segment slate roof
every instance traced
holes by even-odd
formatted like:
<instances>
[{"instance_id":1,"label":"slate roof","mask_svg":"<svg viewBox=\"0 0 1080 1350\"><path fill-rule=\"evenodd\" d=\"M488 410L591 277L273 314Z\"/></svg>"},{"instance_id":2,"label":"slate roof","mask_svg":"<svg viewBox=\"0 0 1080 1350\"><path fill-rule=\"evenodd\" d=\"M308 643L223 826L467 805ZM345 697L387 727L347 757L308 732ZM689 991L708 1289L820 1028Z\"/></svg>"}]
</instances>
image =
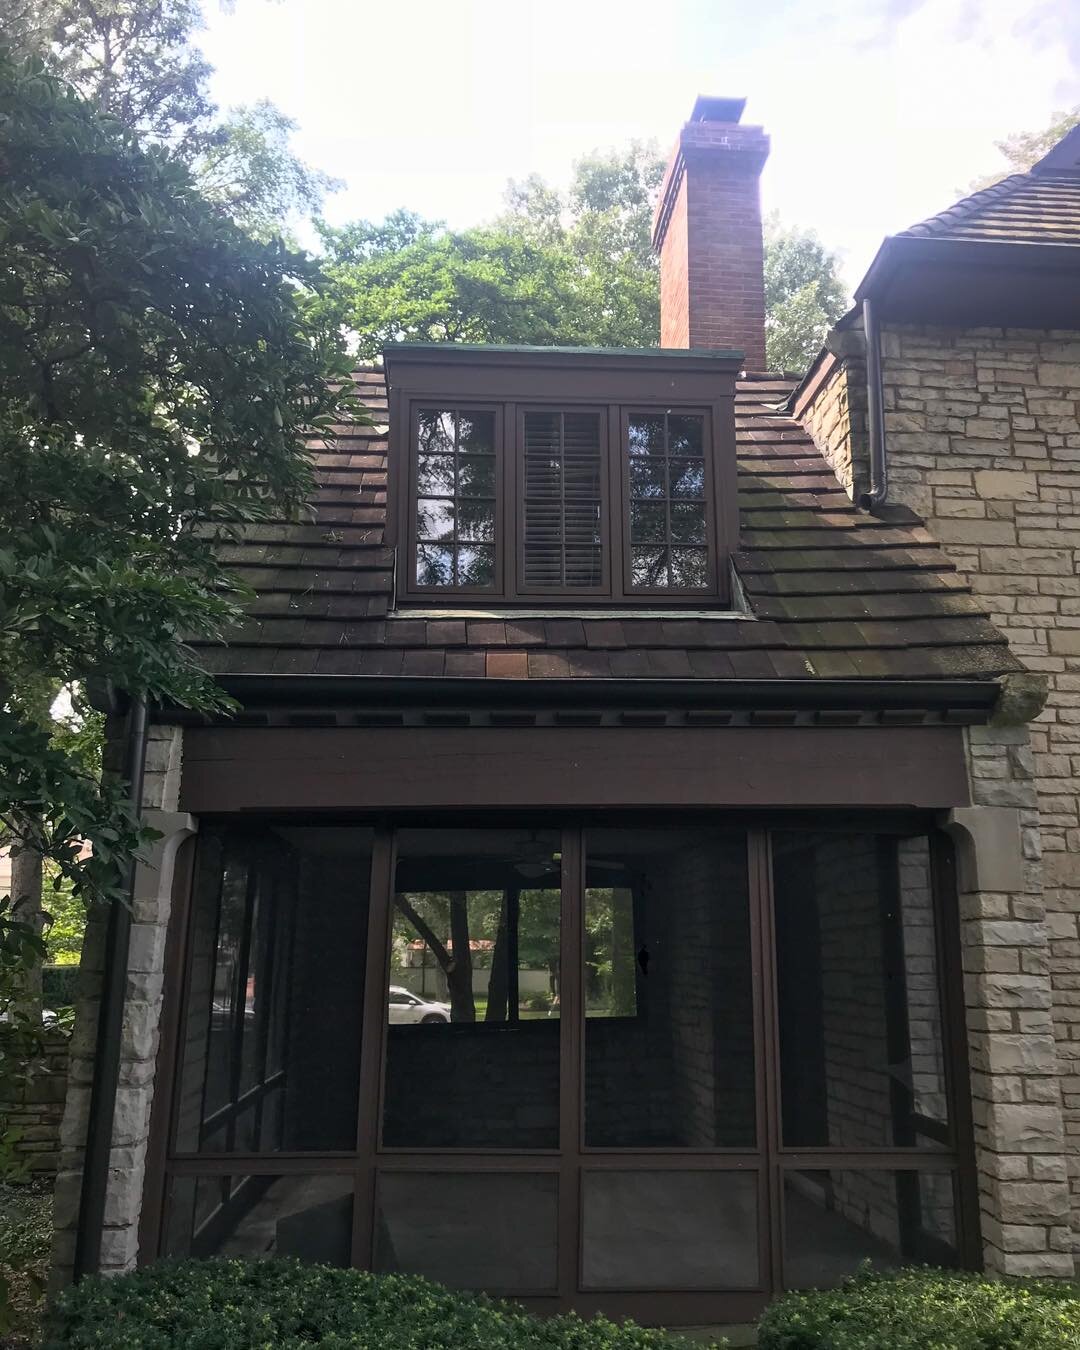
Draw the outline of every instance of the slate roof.
<instances>
[{"instance_id":1,"label":"slate roof","mask_svg":"<svg viewBox=\"0 0 1080 1350\"><path fill-rule=\"evenodd\" d=\"M924 527L903 507L880 520L854 508L800 425L775 409L791 391L791 381L757 376L739 383L736 404L742 549L733 560L754 617L597 617L594 611L548 617L396 617L391 614L393 553L383 544L386 503L386 396L381 369L357 371L358 390L378 426L342 426L333 447L312 443L317 472L316 522L247 525L242 541L223 550L223 558L257 593L246 621L226 645L203 645L199 657L215 673L509 678L990 679L1019 666L1000 634Z\"/></svg>"},{"instance_id":2,"label":"slate roof","mask_svg":"<svg viewBox=\"0 0 1080 1350\"><path fill-rule=\"evenodd\" d=\"M993 243L1026 244L1061 244L1075 247L1080 237L1080 172L1048 169L1012 175L991 187L964 198L946 210L901 232L898 238L943 238Z\"/></svg>"}]
</instances>

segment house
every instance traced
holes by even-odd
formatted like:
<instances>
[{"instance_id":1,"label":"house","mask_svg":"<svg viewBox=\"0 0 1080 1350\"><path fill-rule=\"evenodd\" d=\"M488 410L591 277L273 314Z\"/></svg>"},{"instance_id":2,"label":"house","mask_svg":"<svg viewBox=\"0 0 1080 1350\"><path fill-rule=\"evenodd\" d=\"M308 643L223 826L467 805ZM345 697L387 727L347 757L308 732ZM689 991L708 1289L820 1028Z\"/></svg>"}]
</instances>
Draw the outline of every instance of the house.
<instances>
[{"instance_id":1,"label":"house","mask_svg":"<svg viewBox=\"0 0 1080 1350\"><path fill-rule=\"evenodd\" d=\"M161 712L151 726L143 804L164 837L137 877L102 1232L80 1230L95 1265L114 1272L163 1254L296 1254L508 1293L541 1310L568 1306L674 1325L749 1320L778 1289L832 1282L862 1262L943 1262L1007 1273L1072 1274L1079 1207L1080 824L1074 774L1080 730L1080 269L1080 141L1075 131L1039 165L886 242L826 349L802 382L765 372L759 175L769 143L735 100L699 99L676 144L657 210L664 346L649 352L401 345L355 379L377 423L312 446L319 473L315 523L250 526L228 557L257 593L244 628L202 655L243 709L214 723ZM105 935L95 928L87 944L88 1000L73 1052L57 1210L57 1268L71 1269L94 1071L93 996ZM446 983L451 1022L388 1024L389 953L426 946ZM541 970L548 985L532 1003L521 973Z\"/></svg>"}]
</instances>

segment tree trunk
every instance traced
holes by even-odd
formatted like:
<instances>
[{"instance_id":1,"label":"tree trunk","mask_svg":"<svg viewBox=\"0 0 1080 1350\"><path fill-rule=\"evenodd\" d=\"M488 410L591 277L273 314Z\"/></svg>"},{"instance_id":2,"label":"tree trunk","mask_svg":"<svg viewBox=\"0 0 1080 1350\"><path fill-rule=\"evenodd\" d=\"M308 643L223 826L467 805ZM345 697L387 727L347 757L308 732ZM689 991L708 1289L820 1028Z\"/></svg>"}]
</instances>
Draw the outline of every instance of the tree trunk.
<instances>
[{"instance_id":1,"label":"tree trunk","mask_svg":"<svg viewBox=\"0 0 1080 1350\"><path fill-rule=\"evenodd\" d=\"M32 845L16 842L11 845L11 912L13 918L30 927L39 936L43 933L45 916L42 904L43 876L43 860L40 851ZM42 972L40 963L36 962L21 975L24 996L19 1000L28 1014L40 1020L42 1008Z\"/></svg>"},{"instance_id":2,"label":"tree trunk","mask_svg":"<svg viewBox=\"0 0 1080 1350\"><path fill-rule=\"evenodd\" d=\"M472 985L472 962L469 933L466 891L449 894L452 961L447 971L452 1021L473 1023L476 1019Z\"/></svg>"},{"instance_id":3,"label":"tree trunk","mask_svg":"<svg viewBox=\"0 0 1080 1350\"><path fill-rule=\"evenodd\" d=\"M509 895L504 888L500 916L493 951L492 963L488 989L488 999L485 1017L485 1022L503 1022L507 1020L509 996L508 961L508 943L507 938Z\"/></svg>"}]
</instances>

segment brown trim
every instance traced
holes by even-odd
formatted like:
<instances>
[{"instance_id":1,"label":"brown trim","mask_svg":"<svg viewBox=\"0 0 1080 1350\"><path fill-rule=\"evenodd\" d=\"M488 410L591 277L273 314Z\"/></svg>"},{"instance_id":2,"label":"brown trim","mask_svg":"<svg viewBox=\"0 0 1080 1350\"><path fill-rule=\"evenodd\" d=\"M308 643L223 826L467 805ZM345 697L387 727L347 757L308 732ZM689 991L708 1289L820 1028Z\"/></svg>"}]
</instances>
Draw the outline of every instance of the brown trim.
<instances>
[{"instance_id":1,"label":"brown trim","mask_svg":"<svg viewBox=\"0 0 1080 1350\"><path fill-rule=\"evenodd\" d=\"M376 829L370 870L368 919L357 1114L357 1153L358 1169L354 1199L353 1232L353 1265L370 1268L373 1253L376 1191L376 1160L381 1132L383 1084L385 1069L386 1031L386 987L389 982L390 949L396 844L394 832L386 824Z\"/></svg>"},{"instance_id":2,"label":"brown trim","mask_svg":"<svg viewBox=\"0 0 1080 1350\"><path fill-rule=\"evenodd\" d=\"M724 605L729 588L728 554L736 547L738 534L733 381L740 362L730 356L658 352L521 351L505 348L475 350L451 344L451 349L407 346L387 350L391 426L387 544L397 548L397 593L403 605L435 600L451 610L479 603L545 602L558 608L611 597L645 609L677 607L690 600L703 605ZM496 412L496 585L486 588L420 587L416 575L416 504L417 412L425 407L452 410L472 407ZM522 567L524 411L597 411L605 417L602 522L604 581L600 587L525 587ZM629 411L683 412L705 416L706 501L710 574L709 586L631 590L628 569L628 472L626 466L625 418Z\"/></svg>"},{"instance_id":3,"label":"brown trim","mask_svg":"<svg viewBox=\"0 0 1080 1350\"><path fill-rule=\"evenodd\" d=\"M170 1142L180 1058L180 1029L184 1024L186 1005L186 971L198 838L197 834L183 840L175 855L169 922L167 926L161 1014L146 1155L144 1197L140 1214L138 1247L141 1261L144 1252L158 1252L163 1238L164 1205L165 1197L162 1185L149 1184L151 1178L163 1177Z\"/></svg>"},{"instance_id":4,"label":"brown trim","mask_svg":"<svg viewBox=\"0 0 1080 1350\"><path fill-rule=\"evenodd\" d=\"M562 938L560 962L560 1142L562 1154L560 1166L558 1225L559 1292L562 1305L569 1307L580 1284L582 1228L581 1157L584 1145L584 1038L585 1020L583 970L584 897L586 876L585 837L584 829L567 827L563 832L562 889Z\"/></svg>"},{"instance_id":5,"label":"brown trim","mask_svg":"<svg viewBox=\"0 0 1080 1350\"><path fill-rule=\"evenodd\" d=\"M623 727L618 733L587 726L556 727L260 728L256 736L240 728L192 728L186 732L182 809L198 813L281 811L367 812L403 809L498 810L516 807L568 809L647 808L751 809L860 807L941 809L969 803L969 789L959 727L776 728L696 727L692 736L677 728Z\"/></svg>"},{"instance_id":6,"label":"brown trim","mask_svg":"<svg viewBox=\"0 0 1080 1350\"><path fill-rule=\"evenodd\" d=\"M728 1150L588 1149L585 1142L583 939L587 822L562 825L559 1150L388 1149L379 1145L386 1052L385 988L388 980L396 834L390 820L377 827L372 850L356 1149L354 1153L167 1156L161 1122L176 1113L175 1071L161 1080L166 1086L151 1123L155 1141L149 1153L140 1261L152 1259L161 1241L168 1179L175 1176L266 1177L281 1175L338 1175L354 1177L353 1265L371 1266L378 1177L393 1172L544 1174L557 1176L557 1287L549 1294L516 1294L527 1307L549 1311L571 1307L682 1325L753 1317L783 1282L785 1173L799 1171L953 1172L955 1179L957 1238L962 1261L978 1264L977 1202L959 977L959 936L950 847L921 815L910 826L931 838L939 975L947 1059L946 1088L955 1136L964 1146L855 1149L784 1148L780 1137L778 1027L771 850L769 830L734 817L730 823L745 830L754 1054L756 1128L754 1147ZM582 1188L586 1171L748 1172L757 1175L758 1283L753 1289L711 1290L585 1289L583 1275ZM167 986L175 1013L166 1017L158 1067L174 1063L183 1010L178 988L195 907L191 902L192 849L187 850L184 881L177 877ZM851 816L833 824L834 829L852 829Z\"/></svg>"},{"instance_id":7,"label":"brown trim","mask_svg":"<svg viewBox=\"0 0 1080 1350\"><path fill-rule=\"evenodd\" d=\"M935 934L938 956L937 971L945 1051L945 1082L952 1144L959 1154L956 1187L957 1236L961 1257L971 1269L980 1269L982 1247L979 1194L964 991L963 946L959 914L955 851L952 840L940 830L930 831L932 892L934 897Z\"/></svg>"}]
</instances>

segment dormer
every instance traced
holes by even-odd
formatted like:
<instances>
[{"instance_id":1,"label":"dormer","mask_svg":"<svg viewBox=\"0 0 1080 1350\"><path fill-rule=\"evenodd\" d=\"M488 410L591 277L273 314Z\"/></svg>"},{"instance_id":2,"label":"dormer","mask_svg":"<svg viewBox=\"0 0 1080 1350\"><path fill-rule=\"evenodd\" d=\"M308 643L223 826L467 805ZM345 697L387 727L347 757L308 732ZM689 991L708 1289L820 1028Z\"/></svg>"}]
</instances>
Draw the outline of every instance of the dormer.
<instances>
[{"instance_id":1,"label":"dormer","mask_svg":"<svg viewBox=\"0 0 1080 1350\"><path fill-rule=\"evenodd\" d=\"M400 343L383 352L390 398L390 538L396 546L396 596L399 607L474 607L593 604L651 608L728 605L731 598L729 557L737 542L734 391L743 356L739 351L682 349L602 350Z\"/></svg>"}]
</instances>

